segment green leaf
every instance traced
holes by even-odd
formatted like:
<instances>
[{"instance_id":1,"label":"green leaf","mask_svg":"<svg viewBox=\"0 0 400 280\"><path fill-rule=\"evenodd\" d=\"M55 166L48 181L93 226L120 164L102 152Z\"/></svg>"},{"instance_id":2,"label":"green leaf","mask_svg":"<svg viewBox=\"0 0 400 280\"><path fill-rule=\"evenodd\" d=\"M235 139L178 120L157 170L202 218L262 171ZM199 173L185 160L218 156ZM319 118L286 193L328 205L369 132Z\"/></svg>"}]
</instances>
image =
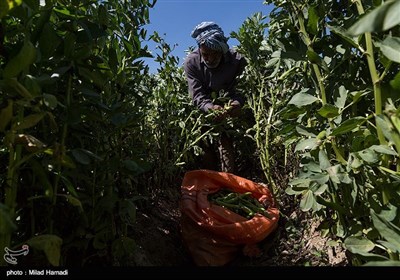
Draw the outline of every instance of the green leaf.
<instances>
[{"instance_id":1,"label":"green leaf","mask_svg":"<svg viewBox=\"0 0 400 280\"><path fill-rule=\"evenodd\" d=\"M109 21L108 16L108 12L106 7L104 6L106 5L100 5L98 9L98 13L99 23L104 26L107 26Z\"/></svg>"},{"instance_id":2,"label":"green leaf","mask_svg":"<svg viewBox=\"0 0 400 280\"><path fill-rule=\"evenodd\" d=\"M340 135L351 131L354 129L355 129L366 121L366 118L362 117L356 117L347 120L342 123L336 128L332 131L331 135L334 136Z\"/></svg>"},{"instance_id":3,"label":"green leaf","mask_svg":"<svg viewBox=\"0 0 400 280\"><path fill-rule=\"evenodd\" d=\"M0 132L5 131L5 130L7 126L10 122L12 118L13 114L13 101L12 99L8 99L8 103L7 107L3 108L0 113Z\"/></svg>"},{"instance_id":4,"label":"green leaf","mask_svg":"<svg viewBox=\"0 0 400 280\"><path fill-rule=\"evenodd\" d=\"M388 36L390 37L386 37L386 39L380 43L377 43L377 44L384 55L391 60L395 62L400 63L400 38L398 37L392 37ZM399 8L400 10L400 5Z\"/></svg>"},{"instance_id":5,"label":"green leaf","mask_svg":"<svg viewBox=\"0 0 400 280\"><path fill-rule=\"evenodd\" d=\"M319 159L321 170L325 170L331 166L327 153L322 149L320 149L319 152Z\"/></svg>"},{"instance_id":6,"label":"green leaf","mask_svg":"<svg viewBox=\"0 0 400 280\"><path fill-rule=\"evenodd\" d=\"M112 244L112 255L119 259L127 258L134 252L136 248L136 244L134 240L128 237L123 237L116 239Z\"/></svg>"},{"instance_id":7,"label":"green leaf","mask_svg":"<svg viewBox=\"0 0 400 280\"><path fill-rule=\"evenodd\" d=\"M9 208L5 205L1 203L0 204L0 234L3 235L11 234L13 231L17 229L17 227L13 222L10 215Z\"/></svg>"},{"instance_id":8,"label":"green leaf","mask_svg":"<svg viewBox=\"0 0 400 280\"><path fill-rule=\"evenodd\" d=\"M316 35L317 35L318 31L318 24L319 18L316 7L315 6L311 6L308 10L308 14L307 31L309 31L311 34Z\"/></svg>"},{"instance_id":9,"label":"green leaf","mask_svg":"<svg viewBox=\"0 0 400 280\"><path fill-rule=\"evenodd\" d=\"M321 185L316 191L314 191L315 196L316 195L320 195L324 193L328 188L328 185L326 184ZM325 176L328 177L329 179L329 176Z\"/></svg>"},{"instance_id":10,"label":"green leaf","mask_svg":"<svg viewBox=\"0 0 400 280\"><path fill-rule=\"evenodd\" d=\"M337 165L329 167L326 170L328 173L332 182L339 184L340 184L340 180L339 177L340 171Z\"/></svg>"},{"instance_id":11,"label":"green leaf","mask_svg":"<svg viewBox=\"0 0 400 280\"><path fill-rule=\"evenodd\" d=\"M321 62L321 57L319 57L319 56L316 52L311 50L307 50L306 56L307 55L309 61L314 64L320 64Z\"/></svg>"},{"instance_id":12,"label":"green leaf","mask_svg":"<svg viewBox=\"0 0 400 280\"><path fill-rule=\"evenodd\" d=\"M309 105L319 100L318 98L309 94L303 92L299 92L292 97L288 104L292 104L298 107L302 107L308 105Z\"/></svg>"},{"instance_id":13,"label":"green leaf","mask_svg":"<svg viewBox=\"0 0 400 280\"><path fill-rule=\"evenodd\" d=\"M78 194L75 189L71 181L66 177L62 175L61 174L61 179L67 188L68 192L72 194L73 196L78 197Z\"/></svg>"},{"instance_id":14,"label":"green leaf","mask_svg":"<svg viewBox=\"0 0 400 280\"><path fill-rule=\"evenodd\" d=\"M89 157L86 153L81 150L83 149L73 149L71 152L73 156L76 160L77 161L82 164L87 165L91 162Z\"/></svg>"},{"instance_id":15,"label":"green leaf","mask_svg":"<svg viewBox=\"0 0 400 280\"><path fill-rule=\"evenodd\" d=\"M329 180L329 175L325 173L318 173L316 174L312 174L312 175L308 177L312 182L315 182L319 184L317 185L322 185L328 182Z\"/></svg>"},{"instance_id":16,"label":"green leaf","mask_svg":"<svg viewBox=\"0 0 400 280\"><path fill-rule=\"evenodd\" d=\"M317 173L321 173L322 171L320 167L319 163L313 162L315 161L309 161L311 162L306 163L303 165L305 170L309 171L310 172Z\"/></svg>"},{"instance_id":17,"label":"green leaf","mask_svg":"<svg viewBox=\"0 0 400 280\"><path fill-rule=\"evenodd\" d=\"M339 88L339 92L338 96L335 96L334 103L335 106L340 109L343 109L345 106L348 94L348 92L344 86L340 86Z\"/></svg>"},{"instance_id":18,"label":"green leaf","mask_svg":"<svg viewBox=\"0 0 400 280\"><path fill-rule=\"evenodd\" d=\"M394 136L398 135L397 134L394 130L389 119L386 116L382 115L378 115L374 117L377 125L381 130L383 133L385 137L385 138L394 143L396 143L394 138L392 137Z\"/></svg>"},{"instance_id":19,"label":"green leaf","mask_svg":"<svg viewBox=\"0 0 400 280\"><path fill-rule=\"evenodd\" d=\"M375 213L376 212L372 209L370 210L374 226L379 232L382 237L387 241L391 243L397 250L397 252L400 252L400 228L399 228L394 224L388 221L379 215Z\"/></svg>"},{"instance_id":20,"label":"green leaf","mask_svg":"<svg viewBox=\"0 0 400 280\"><path fill-rule=\"evenodd\" d=\"M119 215L123 221L125 223L133 226L136 220L136 205L131 201L133 200L124 200L120 201Z\"/></svg>"},{"instance_id":21,"label":"green leaf","mask_svg":"<svg viewBox=\"0 0 400 280\"><path fill-rule=\"evenodd\" d=\"M289 184L292 185L296 186L297 185L307 186L307 188L311 180L308 178L296 178L291 180L290 180Z\"/></svg>"},{"instance_id":22,"label":"green leaf","mask_svg":"<svg viewBox=\"0 0 400 280\"><path fill-rule=\"evenodd\" d=\"M387 205L389 209L387 210L382 210L379 215L383 218L390 222L391 222L396 218L397 214L397 212L398 208L395 206L390 204L388 205Z\"/></svg>"},{"instance_id":23,"label":"green leaf","mask_svg":"<svg viewBox=\"0 0 400 280\"><path fill-rule=\"evenodd\" d=\"M32 42L26 40L19 53L8 62L3 71L3 74L4 78L11 78L15 77L22 71L27 68L33 63L35 62L36 58L36 49L32 43Z\"/></svg>"},{"instance_id":24,"label":"green leaf","mask_svg":"<svg viewBox=\"0 0 400 280\"><path fill-rule=\"evenodd\" d=\"M362 160L368 163L375 163L379 161L379 157L377 155L373 150L369 149L365 149L365 150L360 151L357 153Z\"/></svg>"},{"instance_id":25,"label":"green leaf","mask_svg":"<svg viewBox=\"0 0 400 280\"><path fill-rule=\"evenodd\" d=\"M347 184L353 183L352 182L348 174L342 171L342 168L340 164L338 164L327 168L326 171L327 171L329 175L331 180L336 183L338 184L342 183Z\"/></svg>"},{"instance_id":26,"label":"green leaf","mask_svg":"<svg viewBox=\"0 0 400 280\"><path fill-rule=\"evenodd\" d=\"M381 244L383 246L387 249L391 251L392 252L396 252L397 250L397 248L391 243L386 241L380 240L378 240L377 243Z\"/></svg>"},{"instance_id":27,"label":"green leaf","mask_svg":"<svg viewBox=\"0 0 400 280\"><path fill-rule=\"evenodd\" d=\"M67 155L63 155L63 156L60 161L62 165L67 167L70 168L76 168L75 164L74 163L71 158ZM53 156L54 154L54 150L50 148L49 148L45 150L44 149L44 153L48 154Z\"/></svg>"},{"instance_id":28,"label":"green leaf","mask_svg":"<svg viewBox=\"0 0 400 280\"><path fill-rule=\"evenodd\" d=\"M359 47L359 45L356 40L355 40L346 33L347 32L343 27L339 26L328 26L328 27L332 32L333 33L337 35L346 41L354 47L358 49Z\"/></svg>"},{"instance_id":29,"label":"green leaf","mask_svg":"<svg viewBox=\"0 0 400 280\"><path fill-rule=\"evenodd\" d=\"M67 155L63 155L62 160L61 158L61 163L62 165L67 167L70 168L76 168L76 166L73 160Z\"/></svg>"},{"instance_id":30,"label":"green leaf","mask_svg":"<svg viewBox=\"0 0 400 280\"><path fill-rule=\"evenodd\" d=\"M69 16L73 17L72 16L70 12L67 8L54 8L53 10L56 12L61 14L65 16Z\"/></svg>"},{"instance_id":31,"label":"green leaf","mask_svg":"<svg viewBox=\"0 0 400 280\"><path fill-rule=\"evenodd\" d=\"M82 66L81 65L78 69L80 75L85 78L90 82L94 83L97 87L102 88L104 87L105 83L107 83L108 80L104 73L96 71L93 69L86 68Z\"/></svg>"},{"instance_id":32,"label":"green leaf","mask_svg":"<svg viewBox=\"0 0 400 280\"><path fill-rule=\"evenodd\" d=\"M41 33L41 35L39 39L39 45L40 53L43 57L44 58L48 58L52 56L62 41L60 37L57 34L57 33L48 22L46 22L43 27Z\"/></svg>"},{"instance_id":33,"label":"green leaf","mask_svg":"<svg viewBox=\"0 0 400 280\"><path fill-rule=\"evenodd\" d=\"M111 233L109 232L112 230L108 229L104 229L96 233L95 236L93 240L93 247L96 249L101 250L107 248L107 243L109 242Z\"/></svg>"},{"instance_id":34,"label":"green leaf","mask_svg":"<svg viewBox=\"0 0 400 280\"><path fill-rule=\"evenodd\" d=\"M59 266L60 258L61 246L63 242L61 238L55 235L45 234L47 235L42 235L36 236L27 241L28 245L36 249L44 251L45 254L47 258L51 265L55 266Z\"/></svg>"},{"instance_id":35,"label":"green leaf","mask_svg":"<svg viewBox=\"0 0 400 280\"><path fill-rule=\"evenodd\" d=\"M312 191L308 190L303 196L300 202L300 206L301 210L305 212L310 210L312 207L314 203L315 199L314 198L314 193L313 195Z\"/></svg>"},{"instance_id":36,"label":"green leaf","mask_svg":"<svg viewBox=\"0 0 400 280\"><path fill-rule=\"evenodd\" d=\"M16 124L13 128L15 130L21 130L29 128L34 126L39 122L42 120L45 115L45 113L40 113L36 114L32 114L26 117L21 121Z\"/></svg>"},{"instance_id":37,"label":"green leaf","mask_svg":"<svg viewBox=\"0 0 400 280\"><path fill-rule=\"evenodd\" d=\"M363 162L362 164L362 161L359 160L358 157L354 156L352 156L351 167L351 168L356 169L357 169L362 166Z\"/></svg>"},{"instance_id":38,"label":"green leaf","mask_svg":"<svg viewBox=\"0 0 400 280\"><path fill-rule=\"evenodd\" d=\"M339 110L340 109L335 106L330 104L326 104L317 111L322 117L329 118L333 118L338 116L339 114L340 116Z\"/></svg>"},{"instance_id":39,"label":"green leaf","mask_svg":"<svg viewBox=\"0 0 400 280\"><path fill-rule=\"evenodd\" d=\"M360 236L351 236L347 238L346 238L344 242L345 247L351 252L354 253L365 253L369 252L375 248L375 244L371 241L370 240Z\"/></svg>"},{"instance_id":40,"label":"green leaf","mask_svg":"<svg viewBox=\"0 0 400 280\"><path fill-rule=\"evenodd\" d=\"M0 19L6 15L8 14L9 10L8 0L0 0Z\"/></svg>"},{"instance_id":41,"label":"green leaf","mask_svg":"<svg viewBox=\"0 0 400 280\"><path fill-rule=\"evenodd\" d=\"M382 266L387 267L396 266L400 266L400 261L390 260L385 260L381 261L371 261L364 264L363 266Z\"/></svg>"},{"instance_id":42,"label":"green leaf","mask_svg":"<svg viewBox=\"0 0 400 280\"><path fill-rule=\"evenodd\" d=\"M389 82L391 87L396 90L400 90L400 70L390 82Z\"/></svg>"},{"instance_id":43,"label":"green leaf","mask_svg":"<svg viewBox=\"0 0 400 280\"><path fill-rule=\"evenodd\" d=\"M321 141L316 138L307 138L309 139L304 139L298 142L295 148L295 152L300 151L311 150L315 149L318 145L318 141Z\"/></svg>"},{"instance_id":44,"label":"green leaf","mask_svg":"<svg viewBox=\"0 0 400 280\"><path fill-rule=\"evenodd\" d=\"M23 80L23 84L28 91L29 91L32 96L36 97L40 95L41 93L41 88L36 77L33 76L28 74L27 76L26 74Z\"/></svg>"},{"instance_id":45,"label":"green leaf","mask_svg":"<svg viewBox=\"0 0 400 280\"><path fill-rule=\"evenodd\" d=\"M399 24L400 22L400 18L399 14L400 8L400 1L395 0L393 1L388 1L373 10L367 14L363 16L354 24L348 29L348 34L355 36L368 32L378 32L385 31Z\"/></svg>"},{"instance_id":46,"label":"green leaf","mask_svg":"<svg viewBox=\"0 0 400 280\"><path fill-rule=\"evenodd\" d=\"M68 202L73 206L77 207L81 213L82 211L83 213L83 207L81 201L75 197L71 195L58 194L58 196L60 196L64 197L67 201Z\"/></svg>"},{"instance_id":47,"label":"green leaf","mask_svg":"<svg viewBox=\"0 0 400 280\"><path fill-rule=\"evenodd\" d=\"M274 57L276 58L271 58L264 67L266 68L270 68L276 65L280 66L279 65L280 59L279 57Z\"/></svg>"},{"instance_id":48,"label":"green leaf","mask_svg":"<svg viewBox=\"0 0 400 280\"><path fill-rule=\"evenodd\" d=\"M122 163L123 167L127 169L128 171L132 173L132 175L138 175L146 171L135 161L133 160L124 160Z\"/></svg>"},{"instance_id":49,"label":"green leaf","mask_svg":"<svg viewBox=\"0 0 400 280\"><path fill-rule=\"evenodd\" d=\"M345 237L346 231L343 225L340 220L337 220L334 226L333 227L333 232L336 236L341 238Z\"/></svg>"},{"instance_id":50,"label":"green leaf","mask_svg":"<svg viewBox=\"0 0 400 280\"><path fill-rule=\"evenodd\" d=\"M41 163L34 159L30 159L32 160L29 160L29 165L30 165L35 176L37 178L44 189L44 192L47 197L52 198L54 193L52 184L49 180L50 174L46 172L45 168L44 167Z\"/></svg>"},{"instance_id":51,"label":"green leaf","mask_svg":"<svg viewBox=\"0 0 400 280\"><path fill-rule=\"evenodd\" d=\"M296 131L301 135L309 137L309 136L312 137L316 137L316 136L313 132L307 131L312 129L308 128L307 128L303 126L299 125L300 126L296 126Z\"/></svg>"},{"instance_id":52,"label":"green leaf","mask_svg":"<svg viewBox=\"0 0 400 280\"><path fill-rule=\"evenodd\" d=\"M321 59L321 57L315 52L311 50L307 50L307 54L306 52L309 61L314 64L316 64L321 67L324 71L329 72L328 66L327 65L325 61Z\"/></svg>"},{"instance_id":53,"label":"green leaf","mask_svg":"<svg viewBox=\"0 0 400 280\"><path fill-rule=\"evenodd\" d=\"M298 195L302 193L303 193L304 189L298 189L294 187L290 187L292 186L288 187L285 189L285 193L289 195Z\"/></svg>"},{"instance_id":54,"label":"green leaf","mask_svg":"<svg viewBox=\"0 0 400 280\"><path fill-rule=\"evenodd\" d=\"M13 9L15 7L22 4L22 0L0 0L0 19L9 13L9 11Z\"/></svg>"},{"instance_id":55,"label":"green leaf","mask_svg":"<svg viewBox=\"0 0 400 280\"><path fill-rule=\"evenodd\" d=\"M316 196L316 200L318 203L327 207L335 210L344 215L348 215L348 211L343 208L342 206L337 203L332 202L324 199L320 196Z\"/></svg>"},{"instance_id":56,"label":"green leaf","mask_svg":"<svg viewBox=\"0 0 400 280\"><path fill-rule=\"evenodd\" d=\"M109 61L108 61L110 68L114 74L117 74L118 72L118 60L116 50L112 48L110 48L109 51L108 56L109 54Z\"/></svg>"},{"instance_id":57,"label":"green leaf","mask_svg":"<svg viewBox=\"0 0 400 280\"><path fill-rule=\"evenodd\" d=\"M58 100L57 100L56 96L55 96L51 94L43 94L43 100L45 105L51 109L55 109L56 108L58 104Z\"/></svg>"},{"instance_id":58,"label":"green leaf","mask_svg":"<svg viewBox=\"0 0 400 280\"><path fill-rule=\"evenodd\" d=\"M385 145L374 145L368 148L378 153L382 154L386 154L396 156L398 155L397 152L390 148L389 146Z\"/></svg>"},{"instance_id":59,"label":"green leaf","mask_svg":"<svg viewBox=\"0 0 400 280\"><path fill-rule=\"evenodd\" d=\"M360 99L361 97L365 96L371 92L369 90L365 90L363 91L352 92L350 93L353 97L352 100L352 104L353 104L357 103Z\"/></svg>"},{"instance_id":60,"label":"green leaf","mask_svg":"<svg viewBox=\"0 0 400 280\"><path fill-rule=\"evenodd\" d=\"M11 87L12 88L21 96L26 99L31 100L33 97L31 93L15 78L9 78L11 79L6 79L5 82L6 85Z\"/></svg>"}]
</instances>

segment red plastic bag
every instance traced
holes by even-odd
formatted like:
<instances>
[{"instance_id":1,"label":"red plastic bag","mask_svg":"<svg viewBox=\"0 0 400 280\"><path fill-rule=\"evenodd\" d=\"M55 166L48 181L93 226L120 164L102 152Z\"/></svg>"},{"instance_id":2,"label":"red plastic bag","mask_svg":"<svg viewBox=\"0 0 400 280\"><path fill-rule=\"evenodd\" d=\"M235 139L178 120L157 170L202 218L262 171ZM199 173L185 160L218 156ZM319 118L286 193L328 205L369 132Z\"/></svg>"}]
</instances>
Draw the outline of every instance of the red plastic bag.
<instances>
[{"instance_id":1,"label":"red plastic bag","mask_svg":"<svg viewBox=\"0 0 400 280\"><path fill-rule=\"evenodd\" d=\"M206 170L196 170L185 173L181 188L182 195L180 205L182 214L182 220L181 222L183 239L197 265L223 265L233 259L238 251L241 245L250 245L258 243L264 239L276 228L279 217L279 211L275 206L275 202L270 192L267 188L247 179L228 173ZM263 204L266 200L269 206L267 210L269 218L257 213L253 218L248 219L227 209L209 202L208 195L219 191L222 188L227 188L239 193L251 192L253 197Z\"/></svg>"}]
</instances>

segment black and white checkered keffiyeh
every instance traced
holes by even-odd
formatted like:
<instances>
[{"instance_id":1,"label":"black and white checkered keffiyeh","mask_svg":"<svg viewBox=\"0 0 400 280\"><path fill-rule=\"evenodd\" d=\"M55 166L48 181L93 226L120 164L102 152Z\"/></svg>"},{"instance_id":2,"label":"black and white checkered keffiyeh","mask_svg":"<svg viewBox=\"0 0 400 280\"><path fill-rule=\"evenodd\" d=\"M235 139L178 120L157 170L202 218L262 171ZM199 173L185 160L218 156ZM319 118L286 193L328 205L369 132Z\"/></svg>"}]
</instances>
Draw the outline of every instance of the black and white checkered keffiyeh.
<instances>
[{"instance_id":1,"label":"black and white checkered keffiyeh","mask_svg":"<svg viewBox=\"0 0 400 280\"><path fill-rule=\"evenodd\" d=\"M209 48L215 50L223 52L224 54L230 49L227 43L228 39L224 35L224 33L220 27L216 23L212 22L202 22L194 28L191 34L191 37L195 38L199 46L203 44Z\"/></svg>"}]
</instances>

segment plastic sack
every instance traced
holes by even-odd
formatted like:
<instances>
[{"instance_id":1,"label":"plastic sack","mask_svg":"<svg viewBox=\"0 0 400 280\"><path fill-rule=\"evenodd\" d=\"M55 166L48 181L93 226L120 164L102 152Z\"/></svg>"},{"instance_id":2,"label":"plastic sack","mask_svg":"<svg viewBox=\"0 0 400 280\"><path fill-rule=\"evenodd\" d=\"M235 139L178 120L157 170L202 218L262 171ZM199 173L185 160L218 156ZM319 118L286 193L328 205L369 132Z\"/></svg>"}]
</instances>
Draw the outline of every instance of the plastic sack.
<instances>
[{"instance_id":1,"label":"plastic sack","mask_svg":"<svg viewBox=\"0 0 400 280\"><path fill-rule=\"evenodd\" d=\"M269 190L263 186L247 179L228 173L206 170L197 170L187 172L184 177L181 188L182 194L180 204L182 215L181 227L183 240L191 254L195 263L199 265L217 266L226 264L234 258L242 245L250 245L255 244L263 240L276 228L279 217L279 211L275 206L275 202ZM218 192L222 188L226 188L238 193L251 192L252 196L261 203L266 203L270 206L266 209L270 219L258 213L251 219L246 218L218 205L209 202L208 195Z\"/></svg>"}]
</instances>

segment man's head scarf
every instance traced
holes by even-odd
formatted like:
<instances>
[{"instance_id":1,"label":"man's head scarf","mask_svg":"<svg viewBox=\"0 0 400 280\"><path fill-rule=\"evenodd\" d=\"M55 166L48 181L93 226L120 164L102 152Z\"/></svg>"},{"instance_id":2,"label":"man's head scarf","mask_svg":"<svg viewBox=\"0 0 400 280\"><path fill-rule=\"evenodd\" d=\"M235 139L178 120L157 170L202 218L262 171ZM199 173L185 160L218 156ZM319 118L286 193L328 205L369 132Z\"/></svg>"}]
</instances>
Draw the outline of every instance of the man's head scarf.
<instances>
[{"instance_id":1,"label":"man's head scarf","mask_svg":"<svg viewBox=\"0 0 400 280\"><path fill-rule=\"evenodd\" d=\"M204 45L211 49L215 50L220 51L225 54L229 49L229 47L227 43L228 39L224 36L224 32L222 30L216 23L212 22L202 22L194 28L191 34L191 37L195 38L199 46Z\"/></svg>"}]
</instances>

